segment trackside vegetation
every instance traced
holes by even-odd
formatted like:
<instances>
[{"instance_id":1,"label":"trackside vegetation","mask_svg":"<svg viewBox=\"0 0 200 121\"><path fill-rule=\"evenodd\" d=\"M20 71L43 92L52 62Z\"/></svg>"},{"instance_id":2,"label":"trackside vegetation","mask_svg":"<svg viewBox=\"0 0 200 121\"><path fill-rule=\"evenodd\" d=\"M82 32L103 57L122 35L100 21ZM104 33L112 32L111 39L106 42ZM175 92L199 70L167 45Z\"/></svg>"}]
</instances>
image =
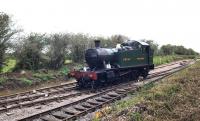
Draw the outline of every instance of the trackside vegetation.
<instances>
[{"instance_id":1,"label":"trackside vegetation","mask_svg":"<svg viewBox=\"0 0 200 121\"><path fill-rule=\"evenodd\" d=\"M140 91L136 93L128 95L128 99L120 101L118 101L107 108L107 110L104 109L103 113L99 114L97 113L96 117L94 117L94 120L105 120L118 121L122 120L129 121L169 121L173 120L186 121L196 121L200 119L200 91L199 93L200 87L200 61L197 61L194 65L177 73L170 77L163 79L157 83L151 83L142 87Z\"/></svg>"},{"instance_id":2,"label":"trackside vegetation","mask_svg":"<svg viewBox=\"0 0 200 121\"><path fill-rule=\"evenodd\" d=\"M175 61L186 59L195 59L198 57L195 55L167 55L165 56L154 56L153 61L155 65L155 66L168 63Z\"/></svg>"}]
</instances>

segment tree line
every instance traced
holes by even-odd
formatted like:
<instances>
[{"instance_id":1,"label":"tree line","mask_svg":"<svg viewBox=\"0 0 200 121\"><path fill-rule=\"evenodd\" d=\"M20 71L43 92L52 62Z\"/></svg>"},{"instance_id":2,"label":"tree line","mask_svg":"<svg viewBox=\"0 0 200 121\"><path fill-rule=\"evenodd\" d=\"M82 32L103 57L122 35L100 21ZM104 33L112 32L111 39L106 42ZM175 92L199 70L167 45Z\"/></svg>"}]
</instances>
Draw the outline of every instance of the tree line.
<instances>
[{"instance_id":1,"label":"tree line","mask_svg":"<svg viewBox=\"0 0 200 121\"><path fill-rule=\"evenodd\" d=\"M190 48L188 49L183 46L180 45L180 46L168 44L166 45L162 45L159 49L159 46L155 41L151 40L147 40L143 39L145 40L140 40L147 43L150 45L154 52L154 55L158 55L162 56L169 55L196 55L200 54L194 51L194 50Z\"/></svg>"},{"instance_id":2,"label":"tree line","mask_svg":"<svg viewBox=\"0 0 200 121\"><path fill-rule=\"evenodd\" d=\"M94 39L100 39L97 37L93 37L88 35L80 34L76 34L64 33L45 35L46 34L31 33L23 38L22 40L18 42L13 45L14 53L14 54L18 61L16 69L27 69L36 70L42 68L58 69L62 67L66 59L71 60L76 63L82 63L84 60L84 51L89 48L94 47ZM110 37L112 38L107 38L101 39L102 41L102 45L105 47L110 47L114 45L119 41L123 42L120 39L121 35L117 35L115 36Z\"/></svg>"},{"instance_id":3,"label":"tree line","mask_svg":"<svg viewBox=\"0 0 200 121\"><path fill-rule=\"evenodd\" d=\"M38 33L31 33L27 35L18 35L16 34L23 31L14 29L10 16L4 13L0 13L0 72L5 62L5 56L8 55L16 58L17 62L15 70L24 69L35 70L43 68L54 69L58 69L62 67L66 59L71 60L76 63L80 63L84 62L84 53L86 49L94 47L94 42L93 40L97 39L101 40L101 47L115 47L116 43L121 43L129 38L125 36L121 35L114 35L110 37L104 37L92 36L85 34L77 33L79 34L67 33L44 34ZM182 46L164 45L160 48L159 48L157 43L152 40L141 40L150 44L154 51L154 55L169 55L173 54L186 55L194 55L198 53L191 49L187 49Z\"/></svg>"}]
</instances>

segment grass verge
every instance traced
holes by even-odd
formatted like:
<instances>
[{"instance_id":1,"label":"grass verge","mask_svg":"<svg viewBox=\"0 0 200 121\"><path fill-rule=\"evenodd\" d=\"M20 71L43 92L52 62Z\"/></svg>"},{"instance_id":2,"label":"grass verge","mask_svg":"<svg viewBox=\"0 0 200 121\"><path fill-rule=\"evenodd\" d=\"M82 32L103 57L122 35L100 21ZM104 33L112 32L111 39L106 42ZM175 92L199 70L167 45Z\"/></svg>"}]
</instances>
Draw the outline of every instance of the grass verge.
<instances>
[{"instance_id":1,"label":"grass verge","mask_svg":"<svg viewBox=\"0 0 200 121\"><path fill-rule=\"evenodd\" d=\"M188 59L194 59L197 57L194 55L170 55L166 56L156 56L153 58L153 62L156 66L159 65L168 63L179 60Z\"/></svg>"},{"instance_id":2,"label":"grass verge","mask_svg":"<svg viewBox=\"0 0 200 121\"><path fill-rule=\"evenodd\" d=\"M143 87L138 93L134 94L129 94L128 99L124 100L118 101L110 106L108 107L109 111L103 111L103 119L99 118L99 115L94 118L94 120L110 120L116 121L120 120L135 121L169 121L173 120L186 121L196 121L200 119L200 91L199 93L200 87L200 64L199 60L196 64L189 68L181 71L177 73L171 77L164 79L157 83L151 83Z\"/></svg>"}]
</instances>

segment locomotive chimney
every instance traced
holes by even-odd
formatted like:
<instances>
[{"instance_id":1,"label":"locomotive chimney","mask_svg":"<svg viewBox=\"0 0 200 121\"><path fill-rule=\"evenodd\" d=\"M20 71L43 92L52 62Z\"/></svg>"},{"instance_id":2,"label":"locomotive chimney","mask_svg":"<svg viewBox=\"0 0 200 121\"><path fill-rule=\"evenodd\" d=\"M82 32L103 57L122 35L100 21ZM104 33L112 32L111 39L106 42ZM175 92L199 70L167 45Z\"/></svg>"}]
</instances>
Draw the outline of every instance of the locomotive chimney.
<instances>
[{"instance_id":1,"label":"locomotive chimney","mask_svg":"<svg viewBox=\"0 0 200 121\"><path fill-rule=\"evenodd\" d=\"M100 48L100 40L95 40L94 43L95 41L95 46L96 48Z\"/></svg>"}]
</instances>

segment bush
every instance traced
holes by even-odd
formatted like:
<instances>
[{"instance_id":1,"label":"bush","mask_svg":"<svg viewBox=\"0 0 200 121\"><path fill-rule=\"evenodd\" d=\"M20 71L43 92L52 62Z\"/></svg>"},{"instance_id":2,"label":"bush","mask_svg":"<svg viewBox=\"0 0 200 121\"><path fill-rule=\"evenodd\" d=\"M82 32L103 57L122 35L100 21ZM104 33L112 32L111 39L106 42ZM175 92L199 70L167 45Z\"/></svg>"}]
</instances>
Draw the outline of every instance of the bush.
<instances>
[{"instance_id":1,"label":"bush","mask_svg":"<svg viewBox=\"0 0 200 121\"><path fill-rule=\"evenodd\" d=\"M26 78L20 78L20 79L22 82L23 83L26 85L30 85L28 86L32 85L33 82L30 80Z\"/></svg>"},{"instance_id":2,"label":"bush","mask_svg":"<svg viewBox=\"0 0 200 121\"><path fill-rule=\"evenodd\" d=\"M16 59L12 59L10 58L8 59L7 59L5 63L6 63L5 66L3 66L2 72L4 73L9 72L13 72L11 71L15 68L16 64Z\"/></svg>"},{"instance_id":3,"label":"bush","mask_svg":"<svg viewBox=\"0 0 200 121\"><path fill-rule=\"evenodd\" d=\"M4 77L0 77L0 85L4 84L7 80L8 79Z\"/></svg>"},{"instance_id":4,"label":"bush","mask_svg":"<svg viewBox=\"0 0 200 121\"><path fill-rule=\"evenodd\" d=\"M42 51L44 48L45 43L46 39L45 39L44 35L42 35L35 33L33 33L23 39L23 43L20 45L19 46L16 52L17 57L18 61L17 66L15 69L22 69L35 70L39 69L43 67L43 62L44 60L42 55L43 55Z\"/></svg>"}]
</instances>

